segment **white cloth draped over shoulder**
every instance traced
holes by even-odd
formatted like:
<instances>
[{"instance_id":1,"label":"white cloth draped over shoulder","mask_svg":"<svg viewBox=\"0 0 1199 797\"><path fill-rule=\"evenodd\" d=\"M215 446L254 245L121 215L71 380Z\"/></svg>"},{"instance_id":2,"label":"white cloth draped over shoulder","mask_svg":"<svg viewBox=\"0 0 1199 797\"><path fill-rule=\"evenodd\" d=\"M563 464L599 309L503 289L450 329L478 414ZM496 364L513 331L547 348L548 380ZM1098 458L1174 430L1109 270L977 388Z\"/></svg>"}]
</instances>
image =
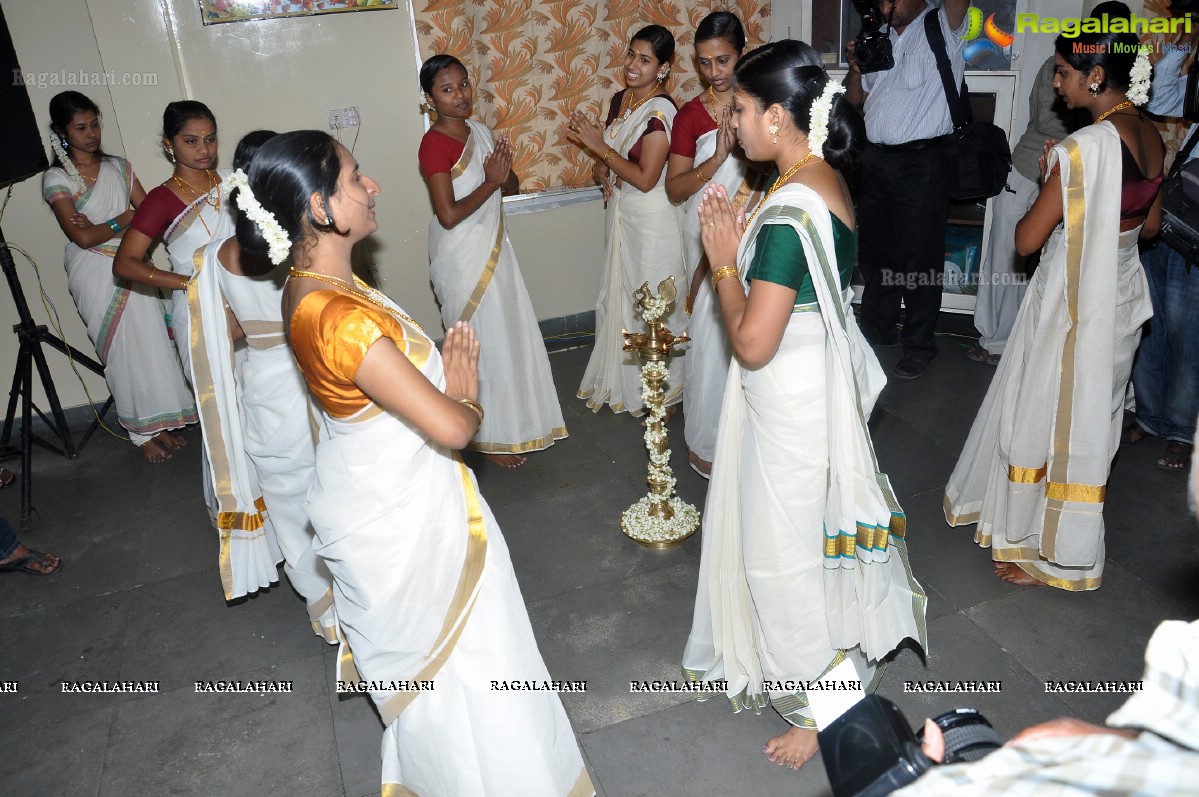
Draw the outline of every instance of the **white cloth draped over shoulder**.
<instances>
[{"instance_id":1,"label":"white cloth draped over shoulder","mask_svg":"<svg viewBox=\"0 0 1199 797\"><path fill-rule=\"evenodd\" d=\"M315 479L306 508L315 530L317 549L332 573L343 642L338 667L338 681L365 682L386 726L382 743L384 795L524 797L585 797L594 793L561 701L555 691L493 691L492 679L550 680L539 652L503 536L471 473L457 454L432 443L410 423L364 398L362 408L343 418L322 410ZM290 338L310 386L320 397L320 369L354 361L369 343L353 339L353 330L378 329L440 390L445 386L441 357L430 339L382 294L374 294L392 309L389 314L356 297L315 290L302 298L291 321ZM343 321L316 322L342 313Z\"/></svg>"},{"instance_id":2,"label":"white cloth draped over shoulder","mask_svg":"<svg viewBox=\"0 0 1199 797\"><path fill-rule=\"evenodd\" d=\"M606 211L606 238L602 281L596 308L595 344L577 395L597 412L606 403L615 412L643 413L639 356L623 350L622 328L631 331L644 331L644 321L633 307L632 293L646 282L656 294L660 282L673 276L678 298L661 322L674 334L681 334L687 324L684 301L688 289L682 249L681 212L665 195L665 167L656 184L646 193L626 183L616 188ZM672 101L659 95L643 103L624 121L618 116L605 132L605 139L623 157L627 157L653 117L665 126L668 137L677 111ZM664 386L666 405L680 402L682 397L682 357L669 359L669 374ZM617 131L615 140L608 138L611 130Z\"/></svg>"},{"instance_id":3,"label":"white cloth draped over shoulder","mask_svg":"<svg viewBox=\"0 0 1199 797\"><path fill-rule=\"evenodd\" d=\"M688 320L688 332L692 340L682 358L683 378L684 434L688 449L707 463L713 461L725 382L732 356L718 302L709 279L702 279L699 283ZM697 270L704 258L698 209L707 186L723 185L736 210L744 207L751 193L746 181L747 165L731 155L716 171L707 185L688 198L683 206L683 245L687 276L682 293L689 291ZM715 150L719 128L705 133L697 139L694 163L699 164L709 159Z\"/></svg>"},{"instance_id":4,"label":"white cloth draped over shoulder","mask_svg":"<svg viewBox=\"0 0 1199 797\"><path fill-rule=\"evenodd\" d=\"M447 231L434 215L429 225L429 247L432 283L441 308L443 324L448 329L460 320L471 324L481 341L479 368L479 402L485 409L485 419L469 448L483 452L514 454L544 449L567 435L544 343L513 248L505 230L502 197L497 190L475 212ZM468 119L469 136L462 154L450 173L456 199L467 196L484 181L484 160L495 148L491 132L484 124Z\"/></svg>"},{"instance_id":5,"label":"white cloth draped over shoulder","mask_svg":"<svg viewBox=\"0 0 1199 797\"><path fill-rule=\"evenodd\" d=\"M282 557L253 466L247 454L239 388L234 372L234 349L219 281L219 240L194 251L193 276L186 291L175 292L186 296L191 340L190 377L199 407L205 462L204 476L215 501L215 522L219 539L219 568L225 600L234 600L278 581L277 566Z\"/></svg>"},{"instance_id":6,"label":"white cloth draped over shoulder","mask_svg":"<svg viewBox=\"0 0 1199 797\"><path fill-rule=\"evenodd\" d=\"M1121 433L1124 396L1144 321L1153 313L1137 245L1140 228L1120 233L1122 154L1119 134L1109 121L1081 129L1053 148L1048 166L1060 165L1064 223L1051 235L1022 304L1005 354L985 398L945 491L945 514L950 525L978 524L974 540L991 550L994 561L1013 562L1044 583L1070 591L1098 588L1105 560L1103 510L1107 479Z\"/></svg>"},{"instance_id":7,"label":"white cloth draped over shoulder","mask_svg":"<svg viewBox=\"0 0 1199 797\"><path fill-rule=\"evenodd\" d=\"M190 278L194 272L194 257L197 250L212 241L223 240L235 233L233 209L228 207L228 198L223 180L232 172L228 169L221 169L216 171L222 182L189 204L168 226L163 235L172 271ZM185 373L190 373L190 335L188 331L188 302L187 291L177 290L171 292L171 309L174 338Z\"/></svg>"},{"instance_id":8,"label":"white cloth draped over shoulder","mask_svg":"<svg viewBox=\"0 0 1199 797\"><path fill-rule=\"evenodd\" d=\"M69 289L100 360L105 365L105 377L114 401L119 421L139 447L161 431L179 428L197 422L196 407L171 341L166 319L166 306L158 290L116 279L111 264L121 238L114 238L98 246L84 250L68 240L64 254ZM75 183L61 167L52 167L43 174L43 195L48 203L65 197L95 225L128 211L135 177L129 162L111 155L102 161L96 181L90 188Z\"/></svg>"},{"instance_id":9,"label":"white cloth draped over shoulder","mask_svg":"<svg viewBox=\"0 0 1199 797\"><path fill-rule=\"evenodd\" d=\"M691 634L684 653L683 668L689 678L707 681L725 680L733 708L759 711L769 703L794 726L816 728L805 694L781 682L812 681L846 658L852 660L867 690L874 687L878 662L907 637L926 647L926 596L910 572L904 535L907 523L886 476L879 471L866 421L885 382L881 368L860 333L849 307L850 292L841 290L835 261L831 215L820 197L804 185L790 184L778 190L764 203L741 242L737 260L742 279L754 257L757 233L767 224L788 224L799 233L819 302L795 307L775 357L758 369L744 369L735 358L729 369L713 471L704 514L700 575Z\"/></svg>"}]
</instances>

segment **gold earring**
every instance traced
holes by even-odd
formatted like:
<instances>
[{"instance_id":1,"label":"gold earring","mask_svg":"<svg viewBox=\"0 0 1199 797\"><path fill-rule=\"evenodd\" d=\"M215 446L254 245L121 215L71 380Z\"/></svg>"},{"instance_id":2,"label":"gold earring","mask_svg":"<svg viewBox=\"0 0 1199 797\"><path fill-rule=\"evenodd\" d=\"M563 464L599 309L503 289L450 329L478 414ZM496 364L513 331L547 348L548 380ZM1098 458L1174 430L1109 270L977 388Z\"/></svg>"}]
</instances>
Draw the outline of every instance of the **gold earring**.
<instances>
[{"instance_id":1,"label":"gold earring","mask_svg":"<svg viewBox=\"0 0 1199 797\"><path fill-rule=\"evenodd\" d=\"M772 143L777 145L778 141L779 126L773 122L769 127L769 131L772 137Z\"/></svg>"}]
</instances>

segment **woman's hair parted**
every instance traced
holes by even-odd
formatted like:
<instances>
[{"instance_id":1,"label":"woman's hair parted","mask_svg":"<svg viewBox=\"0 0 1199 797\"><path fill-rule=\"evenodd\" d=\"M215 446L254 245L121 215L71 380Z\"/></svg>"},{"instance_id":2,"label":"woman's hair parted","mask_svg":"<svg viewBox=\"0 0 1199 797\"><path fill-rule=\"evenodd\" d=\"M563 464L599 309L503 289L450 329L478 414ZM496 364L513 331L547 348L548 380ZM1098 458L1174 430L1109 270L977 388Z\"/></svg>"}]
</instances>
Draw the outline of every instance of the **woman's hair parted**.
<instances>
[{"instance_id":1,"label":"woman's hair parted","mask_svg":"<svg viewBox=\"0 0 1199 797\"><path fill-rule=\"evenodd\" d=\"M696 44L715 39L723 39L739 53L744 49L746 41L744 30L742 24L736 15L726 11L716 11L705 17L697 27L694 40Z\"/></svg>"},{"instance_id":2,"label":"woman's hair parted","mask_svg":"<svg viewBox=\"0 0 1199 797\"><path fill-rule=\"evenodd\" d=\"M163 115L163 135L169 139L174 138L188 121L195 119L208 119L216 128L216 119L212 112L204 103L193 100L183 100L170 103L166 106Z\"/></svg>"}]
</instances>

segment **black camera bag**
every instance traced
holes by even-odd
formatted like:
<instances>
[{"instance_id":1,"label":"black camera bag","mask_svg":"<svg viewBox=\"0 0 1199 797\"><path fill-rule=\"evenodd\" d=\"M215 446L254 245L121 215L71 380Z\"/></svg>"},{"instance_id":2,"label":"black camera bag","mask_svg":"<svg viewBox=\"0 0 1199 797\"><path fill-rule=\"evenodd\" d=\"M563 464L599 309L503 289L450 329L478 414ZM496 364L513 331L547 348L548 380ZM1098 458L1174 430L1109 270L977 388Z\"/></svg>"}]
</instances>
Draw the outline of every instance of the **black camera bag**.
<instances>
[{"instance_id":1,"label":"black camera bag","mask_svg":"<svg viewBox=\"0 0 1199 797\"><path fill-rule=\"evenodd\" d=\"M1004 189L1012 164L1010 147L1005 132L993 123L973 121L967 98L967 92L964 80L960 93L954 88L952 70L939 20L938 12L934 9L929 11L924 18L925 30L938 67L955 130L942 138L942 152L945 192L951 202L989 199L997 195Z\"/></svg>"},{"instance_id":2,"label":"black camera bag","mask_svg":"<svg viewBox=\"0 0 1199 797\"><path fill-rule=\"evenodd\" d=\"M1190 264L1199 262L1199 159L1186 162L1199 139L1199 132L1195 132L1176 156L1162 188L1162 216L1160 240L1184 256Z\"/></svg>"}]
</instances>

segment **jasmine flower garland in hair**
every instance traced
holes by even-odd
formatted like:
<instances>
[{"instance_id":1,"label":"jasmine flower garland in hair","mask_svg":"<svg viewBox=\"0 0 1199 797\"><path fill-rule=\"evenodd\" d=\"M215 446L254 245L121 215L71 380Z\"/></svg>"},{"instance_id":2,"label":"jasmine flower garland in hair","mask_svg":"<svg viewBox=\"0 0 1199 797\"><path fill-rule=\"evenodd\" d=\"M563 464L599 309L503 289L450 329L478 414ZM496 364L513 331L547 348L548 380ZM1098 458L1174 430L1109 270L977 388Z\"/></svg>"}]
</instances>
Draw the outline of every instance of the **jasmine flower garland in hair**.
<instances>
[{"instance_id":1,"label":"jasmine flower garland in hair","mask_svg":"<svg viewBox=\"0 0 1199 797\"><path fill-rule=\"evenodd\" d=\"M1130 82L1127 98L1136 106L1144 105L1148 101L1152 70L1149 60L1147 47L1142 45L1139 49L1130 73Z\"/></svg>"},{"instance_id":2,"label":"jasmine flower garland in hair","mask_svg":"<svg viewBox=\"0 0 1199 797\"><path fill-rule=\"evenodd\" d=\"M810 151L819 157L823 157L823 148L828 136L828 128L832 104L834 96L840 92L840 87L831 80L828 80L821 94L812 104L810 112L810 129L808 135Z\"/></svg>"},{"instance_id":3,"label":"jasmine flower garland in hair","mask_svg":"<svg viewBox=\"0 0 1199 797\"><path fill-rule=\"evenodd\" d=\"M85 181L64 149L58 135L52 131L51 142L51 146L63 169L72 180L81 186L85 185Z\"/></svg>"},{"instance_id":4,"label":"jasmine flower garland in hair","mask_svg":"<svg viewBox=\"0 0 1199 797\"><path fill-rule=\"evenodd\" d=\"M260 233L269 246L269 259L274 265L278 265L288 258L291 247L291 241L273 214L266 210L258 201L250 189L247 176L242 169L238 169L224 180L227 191L239 188L236 200L238 206L257 227Z\"/></svg>"}]
</instances>

